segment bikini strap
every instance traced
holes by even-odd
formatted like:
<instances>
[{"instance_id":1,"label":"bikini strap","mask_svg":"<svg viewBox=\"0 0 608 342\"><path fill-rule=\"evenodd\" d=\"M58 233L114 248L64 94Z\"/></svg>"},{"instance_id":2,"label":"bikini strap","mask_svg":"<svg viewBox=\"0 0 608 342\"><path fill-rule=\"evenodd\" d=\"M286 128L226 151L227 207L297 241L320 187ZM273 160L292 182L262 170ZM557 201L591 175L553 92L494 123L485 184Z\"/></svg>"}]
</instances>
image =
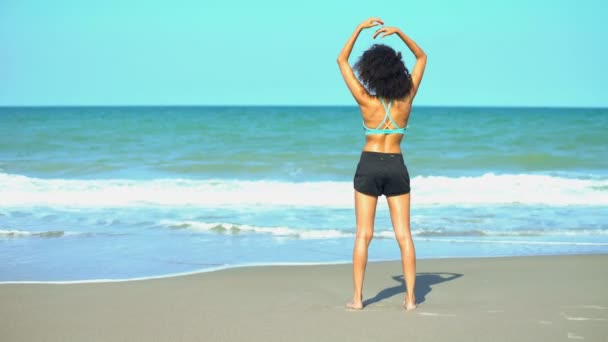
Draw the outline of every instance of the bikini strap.
<instances>
[{"instance_id":1,"label":"bikini strap","mask_svg":"<svg viewBox=\"0 0 608 342\"><path fill-rule=\"evenodd\" d=\"M388 126L386 120L388 118L394 127L396 129L400 129L400 128L395 122L390 114L390 109L392 104L392 100L389 101L387 106L385 103L381 97L380 100L382 104L385 109L386 113L384 118L380 124L376 129L380 129L381 126L384 126L383 129L389 128L386 126Z\"/></svg>"}]
</instances>

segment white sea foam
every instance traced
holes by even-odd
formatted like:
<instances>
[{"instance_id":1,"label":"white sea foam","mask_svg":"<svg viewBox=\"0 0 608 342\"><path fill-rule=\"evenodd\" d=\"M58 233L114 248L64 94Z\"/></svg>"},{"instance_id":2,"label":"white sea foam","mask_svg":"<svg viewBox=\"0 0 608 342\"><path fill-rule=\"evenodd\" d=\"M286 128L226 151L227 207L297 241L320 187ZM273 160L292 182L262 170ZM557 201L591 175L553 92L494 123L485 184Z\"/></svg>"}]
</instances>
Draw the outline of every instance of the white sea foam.
<instances>
[{"instance_id":1,"label":"white sea foam","mask_svg":"<svg viewBox=\"0 0 608 342\"><path fill-rule=\"evenodd\" d=\"M0 236L31 236L32 234L32 232L28 231L17 230L13 229L0 229Z\"/></svg>"},{"instance_id":2,"label":"white sea foam","mask_svg":"<svg viewBox=\"0 0 608 342\"><path fill-rule=\"evenodd\" d=\"M594 237L608 235L608 230L602 229L553 229L531 230L455 230L433 229L414 229L411 234L420 241L430 241L446 243L480 243L530 245L568 245L591 246L608 246L608 243L596 242L566 241L550 241L522 239L528 237L559 236L587 236ZM157 223L160 227L171 229L195 231L222 234L266 234L279 237L286 237L300 239L329 239L352 238L356 235L354 228L336 228L330 229L308 228L300 228L281 226L258 226L220 222L205 222L189 220L162 220ZM0 238L18 238L37 237L52 238L72 236L92 237L97 236L113 236L123 235L127 233L109 232L85 232L54 230L44 231L33 231L14 229L0 229ZM376 229L373 237L383 239L394 239L394 234L393 230Z\"/></svg>"},{"instance_id":3,"label":"white sea foam","mask_svg":"<svg viewBox=\"0 0 608 342\"><path fill-rule=\"evenodd\" d=\"M101 207L156 206L189 206L214 208L259 206L352 208L352 183L330 181L304 182L222 180L159 179L151 180L130 180L126 179L90 180L43 179L11 174L0 173L0 206ZM490 173L475 177L418 176L412 179L412 203L418 205L502 205L509 204L532 205L608 205L608 179L581 179L529 174L509 175L497 175Z\"/></svg>"},{"instance_id":4,"label":"white sea foam","mask_svg":"<svg viewBox=\"0 0 608 342\"><path fill-rule=\"evenodd\" d=\"M0 238L3 237L49 237L47 238L61 237L69 234L61 230L53 231L29 231L13 229L0 229Z\"/></svg>"},{"instance_id":5,"label":"white sea foam","mask_svg":"<svg viewBox=\"0 0 608 342\"><path fill-rule=\"evenodd\" d=\"M50 238L73 237L85 237L108 236L115 236L126 235L126 233L110 232L89 232L67 231L59 230L37 231L31 231L19 229L0 229L0 238L26 238L30 237L35 238Z\"/></svg>"},{"instance_id":6,"label":"white sea foam","mask_svg":"<svg viewBox=\"0 0 608 342\"><path fill-rule=\"evenodd\" d=\"M238 234L239 233L258 233L297 238L304 239L325 239L349 237L355 236L353 232L349 232L345 230L331 229L324 230L318 229L300 229L280 226L276 227L263 227L247 225L238 225L227 223L210 223L195 221L174 221L164 220L159 223L166 227L174 229L186 229L196 231L201 231Z\"/></svg>"},{"instance_id":7,"label":"white sea foam","mask_svg":"<svg viewBox=\"0 0 608 342\"><path fill-rule=\"evenodd\" d=\"M503 244L544 245L569 245L592 246L608 246L608 243L594 242L524 240L519 238L534 236L563 236L586 235L595 236L608 234L608 230L580 230L577 235L577 230L541 230L533 231L529 230L517 231L488 231L482 230L466 231L418 229L412 231L412 235L422 241L427 241L455 243L480 243ZM280 226L274 227L265 227L216 222L182 221L162 220L159 225L172 229L184 229L193 231L212 232L223 234L234 234L249 233L268 234L276 236L289 237L303 239L322 239L351 238L355 236L354 228L350 229L324 229L296 228ZM390 230L377 230L373 233L375 238L394 238L394 232ZM505 237L517 238L517 240L491 239ZM478 237L471 240L471 236Z\"/></svg>"}]
</instances>

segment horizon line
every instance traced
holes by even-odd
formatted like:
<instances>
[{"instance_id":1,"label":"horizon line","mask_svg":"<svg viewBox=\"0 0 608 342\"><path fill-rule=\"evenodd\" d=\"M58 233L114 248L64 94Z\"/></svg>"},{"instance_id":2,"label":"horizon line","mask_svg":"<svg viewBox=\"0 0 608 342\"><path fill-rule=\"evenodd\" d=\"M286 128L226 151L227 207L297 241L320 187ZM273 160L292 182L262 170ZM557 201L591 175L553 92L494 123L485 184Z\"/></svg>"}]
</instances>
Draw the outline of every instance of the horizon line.
<instances>
[{"instance_id":1,"label":"horizon line","mask_svg":"<svg viewBox=\"0 0 608 342\"><path fill-rule=\"evenodd\" d=\"M136 107L140 108L145 107L153 108L170 107L357 107L357 104L53 104L15 105L12 104L8 105L0 105L0 109L21 108L101 108ZM422 104L420 105L413 105L413 107L436 108L511 108L550 109L608 109L608 106L586 106L564 105L467 105L459 104L457 105L443 104L436 105Z\"/></svg>"}]
</instances>

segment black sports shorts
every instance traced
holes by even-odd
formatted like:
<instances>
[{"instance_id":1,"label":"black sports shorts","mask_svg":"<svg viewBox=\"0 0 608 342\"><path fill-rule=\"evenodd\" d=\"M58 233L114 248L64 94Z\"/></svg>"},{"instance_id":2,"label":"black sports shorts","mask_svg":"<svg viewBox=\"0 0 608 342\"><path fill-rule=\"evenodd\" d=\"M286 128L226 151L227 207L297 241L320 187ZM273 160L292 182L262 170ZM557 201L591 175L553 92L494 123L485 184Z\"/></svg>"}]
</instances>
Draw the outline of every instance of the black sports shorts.
<instances>
[{"instance_id":1,"label":"black sports shorts","mask_svg":"<svg viewBox=\"0 0 608 342\"><path fill-rule=\"evenodd\" d=\"M365 195L378 196L384 195L388 197L410 193L410 181L409 174L401 153L384 153L363 151L358 164L354 178L354 188Z\"/></svg>"}]
</instances>

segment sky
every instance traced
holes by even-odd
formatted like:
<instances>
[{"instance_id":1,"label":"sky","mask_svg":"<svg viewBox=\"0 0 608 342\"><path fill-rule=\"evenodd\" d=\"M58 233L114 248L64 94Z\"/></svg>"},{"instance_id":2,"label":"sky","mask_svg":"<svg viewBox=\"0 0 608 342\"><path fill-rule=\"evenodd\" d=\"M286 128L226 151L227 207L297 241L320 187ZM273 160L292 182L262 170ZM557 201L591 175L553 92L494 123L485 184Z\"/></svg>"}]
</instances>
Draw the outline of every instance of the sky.
<instances>
[{"instance_id":1,"label":"sky","mask_svg":"<svg viewBox=\"0 0 608 342\"><path fill-rule=\"evenodd\" d=\"M356 105L343 81L336 62L337 55L357 25L368 17L377 16L385 21L385 25L398 27L420 45L428 57L427 69L414 104L429 106L531 106L608 107L608 43L608 25L602 21L608 13L608 6L601 0L423 1L386 0L382 1L360 1L210 0L107 0L103 1L33 0L0 0L0 106L93 105ZM377 41L402 51L407 67L411 69L415 59L400 39L393 36L378 41L372 40L373 28L361 33L349 61L354 64L363 51Z\"/></svg>"}]
</instances>

